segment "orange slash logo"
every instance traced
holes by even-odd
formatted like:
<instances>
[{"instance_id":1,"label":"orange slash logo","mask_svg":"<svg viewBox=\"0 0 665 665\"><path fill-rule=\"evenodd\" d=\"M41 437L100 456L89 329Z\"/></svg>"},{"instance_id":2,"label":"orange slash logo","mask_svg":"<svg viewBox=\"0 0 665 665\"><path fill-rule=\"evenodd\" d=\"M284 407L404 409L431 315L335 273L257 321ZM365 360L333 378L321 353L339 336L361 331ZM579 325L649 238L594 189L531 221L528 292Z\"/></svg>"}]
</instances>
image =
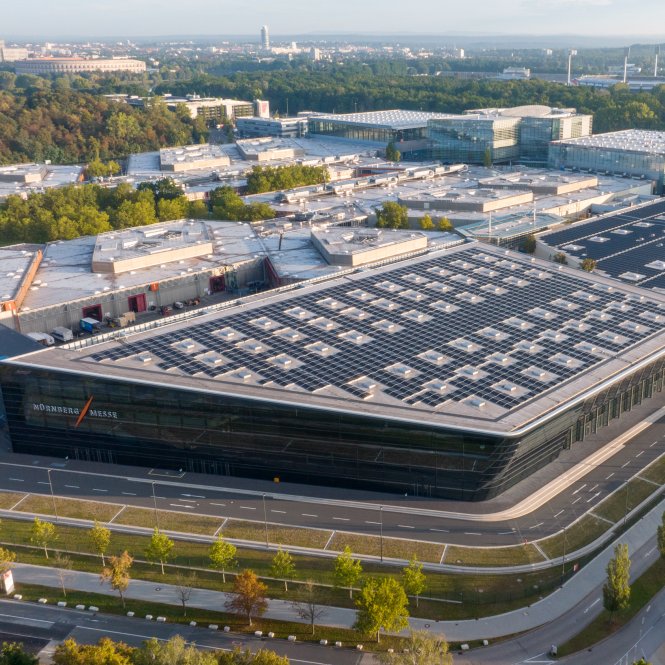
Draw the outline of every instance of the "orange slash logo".
<instances>
[{"instance_id":1,"label":"orange slash logo","mask_svg":"<svg viewBox=\"0 0 665 665\"><path fill-rule=\"evenodd\" d=\"M81 411L79 416L75 423L74 428L78 428L81 423L87 414L94 398L94 395L89 398Z\"/></svg>"}]
</instances>

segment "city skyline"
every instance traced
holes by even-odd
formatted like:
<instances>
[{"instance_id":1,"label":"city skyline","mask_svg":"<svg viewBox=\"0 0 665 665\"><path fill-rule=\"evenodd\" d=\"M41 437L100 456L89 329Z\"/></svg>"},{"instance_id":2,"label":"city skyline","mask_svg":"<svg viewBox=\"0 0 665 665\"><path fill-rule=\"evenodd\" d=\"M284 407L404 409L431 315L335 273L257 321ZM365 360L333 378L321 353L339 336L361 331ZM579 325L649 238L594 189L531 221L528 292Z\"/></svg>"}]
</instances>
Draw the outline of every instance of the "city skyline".
<instances>
[{"instance_id":1,"label":"city skyline","mask_svg":"<svg viewBox=\"0 0 665 665\"><path fill-rule=\"evenodd\" d=\"M480 2L482 11L469 11L467 7L449 1L423 0L405 16L404 5L394 0L371 0L362 4L338 0L333 14L319 4L297 0L284 0L277 5L267 0L256 0L250 12L229 3L200 0L193 6L169 0L144 0L140 3L125 0L90 2L66 0L56 5L45 0L39 0L30 6L13 3L3 9L3 33L10 36L79 37L189 35L255 35L258 42L261 25L267 24L273 36L301 34L322 35L334 33L348 34L535 35L541 36L570 34L589 35L665 37L662 29L665 7L657 0L643 0L638 14L629 0L507 0L499 4Z\"/></svg>"}]
</instances>

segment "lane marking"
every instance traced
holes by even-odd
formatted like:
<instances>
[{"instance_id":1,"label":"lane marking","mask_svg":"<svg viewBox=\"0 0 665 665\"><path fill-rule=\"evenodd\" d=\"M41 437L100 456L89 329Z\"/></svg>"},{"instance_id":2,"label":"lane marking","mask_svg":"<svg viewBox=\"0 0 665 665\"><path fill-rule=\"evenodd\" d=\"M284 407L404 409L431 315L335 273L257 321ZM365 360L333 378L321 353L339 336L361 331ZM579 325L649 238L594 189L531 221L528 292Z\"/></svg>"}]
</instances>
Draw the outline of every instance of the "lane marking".
<instances>
[{"instance_id":1,"label":"lane marking","mask_svg":"<svg viewBox=\"0 0 665 665\"><path fill-rule=\"evenodd\" d=\"M110 490L107 489L93 488L92 491L100 492L105 493L106 493Z\"/></svg>"},{"instance_id":2,"label":"lane marking","mask_svg":"<svg viewBox=\"0 0 665 665\"><path fill-rule=\"evenodd\" d=\"M181 496L195 498L205 499L206 497L202 495L198 495L189 493L181 493Z\"/></svg>"},{"instance_id":3,"label":"lane marking","mask_svg":"<svg viewBox=\"0 0 665 665\"><path fill-rule=\"evenodd\" d=\"M251 510L256 510L256 507L240 506L239 507L240 509Z\"/></svg>"},{"instance_id":4,"label":"lane marking","mask_svg":"<svg viewBox=\"0 0 665 665\"><path fill-rule=\"evenodd\" d=\"M381 525L381 522L369 521L365 521L366 524L379 525Z\"/></svg>"},{"instance_id":5,"label":"lane marking","mask_svg":"<svg viewBox=\"0 0 665 665\"><path fill-rule=\"evenodd\" d=\"M588 492L592 492L594 490L598 487L598 483L596 483L593 487L588 490Z\"/></svg>"},{"instance_id":6,"label":"lane marking","mask_svg":"<svg viewBox=\"0 0 665 665\"><path fill-rule=\"evenodd\" d=\"M578 497L570 504L573 505L578 502L581 498L582 497Z\"/></svg>"},{"instance_id":7,"label":"lane marking","mask_svg":"<svg viewBox=\"0 0 665 665\"><path fill-rule=\"evenodd\" d=\"M628 461L624 463L621 467L621 468L625 468L627 466L631 463L631 460L628 460Z\"/></svg>"},{"instance_id":8,"label":"lane marking","mask_svg":"<svg viewBox=\"0 0 665 665\"><path fill-rule=\"evenodd\" d=\"M598 598L593 602L584 610L584 614L588 613L591 608L592 608L601 601L601 598Z\"/></svg>"},{"instance_id":9,"label":"lane marking","mask_svg":"<svg viewBox=\"0 0 665 665\"><path fill-rule=\"evenodd\" d=\"M564 512L566 511L563 509L561 510L552 517L556 518Z\"/></svg>"},{"instance_id":10,"label":"lane marking","mask_svg":"<svg viewBox=\"0 0 665 665\"><path fill-rule=\"evenodd\" d=\"M273 513L286 514L286 511L280 510L271 509L270 513L271 512Z\"/></svg>"},{"instance_id":11,"label":"lane marking","mask_svg":"<svg viewBox=\"0 0 665 665\"><path fill-rule=\"evenodd\" d=\"M576 490L572 493L574 495L578 493L587 486L587 483L585 483Z\"/></svg>"},{"instance_id":12,"label":"lane marking","mask_svg":"<svg viewBox=\"0 0 665 665\"><path fill-rule=\"evenodd\" d=\"M635 457L638 458L646 451L643 450L641 451L637 454L636 455Z\"/></svg>"},{"instance_id":13,"label":"lane marking","mask_svg":"<svg viewBox=\"0 0 665 665\"><path fill-rule=\"evenodd\" d=\"M50 483L46 481L37 481L37 484L50 485Z\"/></svg>"},{"instance_id":14,"label":"lane marking","mask_svg":"<svg viewBox=\"0 0 665 665\"><path fill-rule=\"evenodd\" d=\"M137 496L137 494L136 493L128 492L121 492L122 495L131 496Z\"/></svg>"},{"instance_id":15,"label":"lane marking","mask_svg":"<svg viewBox=\"0 0 665 665\"><path fill-rule=\"evenodd\" d=\"M607 476L605 480L608 480L616 474L613 472L611 473Z\"/></svg>"},{"instance_id":16,"label":"lane marking","mask_svg":"<svg viewBox=\"0 0 665 665\"><path fill-rule=\"evenodd\" d=\"M590 503L591 502L595 499L600 495L603 493L601 492L597 492L597 493L593 495L590 499L588 499L586 503Z\"/></svg>"},{"instance_id":17,"label":"lane marking","mask_svg":"<svg viewBox=\"0 0 665 665\"><path fill-rule=\"evenodd\" d=\"M449 530L445 529L430 528L430 531L437 532L445 533L449 533Z\"/></svg>"},{"instance_id":18,"label":"lane marking","mask_svg":"<svg viewBox=\"0 0 665 665\"><path fill-rule=\"evenodd\" d=\"M333 520L342 521L350 521L350 518L332 517Z\"/></svg>"},{"instance_id":19,"label":"lane marking","mask_svg":"<svg viewBox=\"0 0 665 665\"><path fill-rule=\"evenodd\" d=\"M499 532L498 531L497 535L510 535L514 533L514 530L509 531Z\"/></svg>"},{"instance_id":20,"label":"lane marking","mask_svg":"<svg viewBox=\"0 0 665 665\"><path fill-rule=\"evenodd\" d=\"M9 479L10 481L19 482L24 482L24 479L20 478L16 478L10 477Z\"/></svg>"},{"instance_id":21,"label":"lane marking","mask_svg":"<svg viewBox=\"0 0 665 665\"><path fill-rule=\"evenodd\" d=\"M301 515L303 516L316 518L319 515L313 514L302 513Z\"/></svg>"},{"instance_id":22,"label":"lane marking","mask_svg":"<svg viewBox=\"0 0 665 665\"><path fill-rule=\"evenodd\" d=\"M218 503L210 502L209 505L213 506L226 507L226 504L222 503Z\"/></svg>"},{"instance_id":23,"label":"lane marking","mask_svg":"<svg viewBox=\"0 0 665 665\"><path fill-rule=\"evenodd\" d=\"M413 529L416 527L408 525L397 524L398 527L408 529Z\"/></svg>"},{"instance_id":24,"label":"lane marking","mask_svg":"<svg viewBox=\"0 0 665 665\"><path fill-rule=\"evenodd\" d=\"M482 533L476 532L464 532L464 535L477 536L482 536Z\"/></svg>"},{"instance_id":25,"label":"lane marking","mask_svg":"<svg viewBox=\"0 0 665 665\"><path fill-rule=\"evenodd\" d=\"M176 504L170 503L169 505L173 507L183 508L190 509L194 509L194 506L192 506L184 504Z\"/></svg>"},{"instance_id":26,"label":"lane marking","mask_svg":"<svg viewBox=\"0 0 665 665\"><path fill-rule=\"evenodd\" d=\"M540 522L534 525L529 527L529 530L531 530L539 527L543 525L544 523L545 522Z\"/></svg>"},{"instance_id":27,"label":"lane marking","mask_svg":"<svg viewBox=\"0 0 665 665\"><path fill-rule=\"evenodd\" d=\"M77 485L65 485L66 488L78 489L81 488Z\"/></svg>"}]
</instances>

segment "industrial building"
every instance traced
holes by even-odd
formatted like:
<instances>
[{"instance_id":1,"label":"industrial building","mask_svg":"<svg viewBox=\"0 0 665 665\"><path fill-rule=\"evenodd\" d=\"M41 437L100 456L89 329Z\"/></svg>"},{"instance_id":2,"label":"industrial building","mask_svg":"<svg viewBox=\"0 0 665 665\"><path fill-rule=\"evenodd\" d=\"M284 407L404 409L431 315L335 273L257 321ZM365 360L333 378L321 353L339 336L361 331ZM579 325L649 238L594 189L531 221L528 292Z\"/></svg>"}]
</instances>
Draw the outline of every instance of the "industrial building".
<instances>
[{"instance_id":1,"label":"industrial building","mask_svg":"<svg viewBox=\"0 0 665 665\"><path fill-rule=\"evenodd\" d=\"M469 500L492 498L556 458L563 451L662 390L665 371L665 295L486 245L469 243L374 268L352 269L336 278L253 296L150 329L127 329L121 333L7 358L0 365L2 404L13 448L16 452L303 482Z\"/></svg>"},{"instance_id":2,"label":"industrial building","mask_svg":"<svg viewBox=\"0 0 665 665\"><path fill-rule=\"evenodd\" d=\"M586 258L596 260L597 271L625 282L665 292L665 203L662 199L614 212L537 236L537 254L550 259L561 252L569 265L578 265Z\"/></svg>"},{"instance_id":3,"label":"industrial building","mask_svg":"<svg viewBox=\"0 0 665 665\"><path fill-rule=\"evenodd\" d=\"M178 173L199 170L212 170L229 166L231 162L229 157L219 145L205 144L198 144L159 150L161 170L165 172Z\"/></svg>"},{"instance_id":4,"label":"industrial building","mask_svg":"<svg viewBox=\"0 0 665 665\"><path fill-rule=\"evenodd\" d=\"M77 183L83 180L83 167L79 165L60 165L28 163L3 166L0 166L0 200L11 195L18 195L24 197L31 193L54 187L60 187Z\"/></svg>"},{"instance_id":5,"label":"industrial building","mask_svg":"<svg viewBox=\"0 0 665 665\"><path fill-rule=\"evenodd\" d=\"M308 132L308 118L304 117L284 118L275 118L243 117L236 120L236 130L241 138L261 137L294 138L301 138L307 136Z\"/></svg>"},{"instance_id":6,"label":"industrial building","mask_svg":"<svg viewBox=\"0 0 665 665\"><path fill-rule=\"evenodd\" d=\"M549 145L549 163L551 167L584 170L591 172L629 176L652 181L658 193L663 191L665 176L665 132L632 129L572 139L556 141Z\"/></svg>"},{"instance_id":7,"label":"industrial building","mask_svg":"<svg viewBox=\"0 0 665 665\"><path fill-rule=\"evenodd\" d=\"M257 104L265 104L269 102L253 102L231 99L203 97L193 94L183 97L179 97L168 94L162 97L168 108L174 110L178 107L186 108L192 118L204 117L208 124L220 124L241 117L250 117L256 114Z\"/></svg>"},{"instance_id":8,"label":"industrial building","mask_svg":"<svg viewBox=\"0 0 665 665\"><path fill-rule=\"evenodd\" d=\"M121 72L142 73L146 71L146 63L138 60L121 58L107 59L99 59L93 58L89 59L72 57L64 58L45 57L15 61L15 70L17 74L67 74L89 72Z\"/></svg>"}]
</instances>

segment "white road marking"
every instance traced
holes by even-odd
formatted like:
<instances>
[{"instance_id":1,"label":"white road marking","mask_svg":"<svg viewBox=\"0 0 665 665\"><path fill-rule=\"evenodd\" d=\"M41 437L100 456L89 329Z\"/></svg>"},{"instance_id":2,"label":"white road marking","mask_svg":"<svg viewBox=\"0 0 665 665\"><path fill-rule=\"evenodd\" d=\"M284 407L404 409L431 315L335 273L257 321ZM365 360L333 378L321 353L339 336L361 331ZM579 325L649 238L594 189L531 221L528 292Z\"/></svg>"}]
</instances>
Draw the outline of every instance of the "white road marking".
<instances>
[{"instance_id":1,"label":"white road marking","mask_svg":"<svg viewBox=\"0 0 665 665\"><path fill-rule=\"evenodd\" d=\"M365 521L366 524L379 525L381 524L381 522L369 521Z\"/></svg>"},{"instance_id":2,"label":"white road marking","mask_svg":"<svg viewBox=\"0 0 665 665\"><path fill-rule=\"evenodd\" d=\"M303 516L315 518L319 516L315 514L310 514L302 513L301 515Z\"/></svg>"},{"instance_id":3,"label":"white road marking","mask_svg":"<svg viewBox=\"0 0 665 665\"><path fill-rule=\"evenodd\" d=\"M437 532L445 533L449 533L449 530L445 529L430 528L430 531Z\"/></svg>"},{"instance_id":4,"label":"white road marking","mask_svg":"<svg viewBox=\"0 0 665 665\"><path fill-rule=\"evenodd\" d=\"M226 504L222 503L218 503L210 502L209 506L210 505L215 506L226 507Z\"/></svg>"},{"instance_id":5,"label":"white road marking","mask_svg":"<svg viewBox=\"0 0 665 665\"><path fill-rule=\"evenodd\" d=\"M603 492L597 492L597 493L593 495L590 499L587 500L587 503L591 502L599 496Z\"/></svg>"},{"instance_id":6,"label":"white road marking","mask_svg":"<svg viewBox=\"0 0 665 665\"><path fill-rule=\"evenodd\" d=\"M350 521L350 518L344 518L336 517L332 517L333 520L342 521Z\"/></svg>"},{"instance_id":7,"label":"white road marking","mask_svg":"<svg viewBox=\"0 0 665 665\"><path fill-rule=\"evenodd\" d=\"M18 482L24 482L24 479L18 478L11 478L10 476L9 480L11 481Z\"/></svg>"},{"instance_id":8,"label":"white road marking","mask_svg":"<svg viewBox=\"0 0 665 665\"><path fill-rule=\"evenodd\" d=\"M50 485L50 483L46 481L37 481L37 484Z\"/></svg>"},{"instance_id":9,"label":"white road marking","mask_svg":"<svg viewBox=\"0 0 665 665\"><path fill-rule=\"evenodd\" d=\"M634 456L637 458L639 458L645 451L643 450L641 451L637 454Z\"/></svg>"},{"instance_id":10,"label":"white road marking","mask_svg":"<svg viewBox=\"0 0 665 665\"><path fill-rule=\"evenodd\" d=\"M128 492L121 492L122 495L132 496L136 496L136 493Z\"/></svg>"},{"instance_id":11,"label":"white road marking","mask_svg":"<svg viewBox=\"0 0 665 665\"><path fill-rule=\"evenodd\" d=\"M556 518L564 512L566 511L563 509L561 510L552 517Z\"/></svg>"},{"instance_id":12,"label":"white road marking","mask_svg":"<svg viewBox=\"0 0 665 665\"><path fill-rule=\"evenodd\" d=\"M499 533L496 535L510 535L514 533L514 530L510 530L512 531L497 532Z\"/></svg>"},{"instance_id":13,"label":"white road marking","mask_svg":"<svg viewBox=\"0 0 665 665\"><path fill-rule=\"evenodd\" d=\"M592 492L594 490L598 487L598 483L593 486L593 487L588 490L588 492Z\"/></svg>"},{"instance_id":14,"label":"white road marking","mask_svg":"<svg viewBox=\"0 0 665 665\"><path fill-rule=\"evenodd\" d=\"M653 442L652 445L651 443L649 447L652 447L658 444L658 441Z\"/></svg>"},{"instance_id":15,"label":"white road marking","mask_svg":"<svg viewBox=\"0 0 665 665\"><path fill-rule=\"evenodd\" d=\"M192 506L184 504L178 504L170 503L169 505L173 507L185 508L190 509L194 509L194 506Z\"/></svg>"},{"instance_id":16,"label":"white road marking","mask_svg":"<svg viewBox=\"0 0 665 665\"><path fill-rule=\"evenodd\" d=\"M607 476L605 480L608 480L616 474L613 472L611 473Z\"/></svg>"},{"instance_id":17,"label":"white road marking","mask_svg":"<svg viewBox=\"0 0 665 665\"><path fill-rule=\"evenodd\" d=\"M240 506L239 507L239 508L249 510L256 510L256 507Z\"/></svg>"},{"instance_id":18,"label":"white road marking","mask_svg":"<svg viewBox=\"0 0 665 665\"><path fill-rule=\"evenodd\" d=\"M571 505L573 505L578 502L581 498L582 497L577 497L572 503Z\"/></svg>"},{"instance_id":19,"label":"white road marking","mask_svg":"<svg viewBox=\"0 0 665 665\"><path fill-rule=\"evenodd\" d=\"M274 513L285 514L286 514L286 511L270 509L272 510L270 512Z\"/></svg>"},{"instance_id":20,"label":"white road marking","mask_svg":"<svg viewBox=\"0 0 665 665\"><path fill-rule=\"evenodd\" d=\"M187 497L204 499L205 497L206 496L186 493L181 493L181 496Z\"/></svg>"},{"instance_id":21,"label":"white road marking","mask_svg":"<svg viewBox=\"0 0 665 665\"><path fill-rule=\"evenodd\" d=\"M541 522L529 527L529 530L531 530L539 527L543 525L543 522Z\"/></svg>"},{"instance_id":22,"label":"white road marking","mask_svg":"<svg viewBox=\"0 0 665 665\"><path fill-rule=\"evenodd\" d=\"M78 489L81 488L77 485L65 485L66 488Z\"/></svg>"},{"instance_id":23,"label":"white road marking","mask_svg":"<svg viewBox=\"0 0 665 665\"><path fill-rule=\"evenodd\" d=\"M591 608L592 608L602 600L599 598L598 598L593 602L584 610L584 614L588 613Z\"/></svg>"},{"instance_id":24,"label":"white road marking","mask_svg":"<svg viewBox=\"0 0 665 665\"><path fill-rule=\"evenodd\" d=\"M656 551L657 547L654 547L644 554L644 558L646 558L648 557Z\"/></svg>"},{"instance_id":25,"label":"white road marking","mask_svg":"<svg viewBox=\"0 0 665 665\"><path fill-rule=\"evenodd\" d=\"M621 466L621 468L624 468L629 465L631 461L630 460L628 461Z\"/></svg>"},{"instance_id":26,"label":"white road marking","mask_svg":"<svg viewBox=\"0 0 665 665\"><path fill-rule=\"evenodd\" d=\"M482 534L478 532L464 532L464 535L477 536L481 536Z\"/></svg>"},{"instance_id":27,"label":"white road marking","mask_svg":"<svg viewBox=\"0 0 665 665\"><path fill-rule=\"evenodd\" d=\"M409 529L413 529L415 528L414 526L398 524L397 526L401 528Z\"/></svg>"},{"instance_id":28,"label":"white road marking","mask_svg":"<svg viewBox=\"0 0 665 665\"><path fill-rule=\"evenodd\" d=\"M92 491L100 492L105 493L106 493L110 490L106 489L93 488Z\"/></svg>"},{"instance_id":29,"label":"white road marking","mask_svg":"<svg viewBox=\"0 0 665 665\"><path fill-rule=\"evenodd\" d=\"M586 483L584 484L572 493L574 495L581 491L583 489L588 485Z\"/></svg>"},{"instance_id":30,"label":"white road marking","mask_svg":"<svg viewBox=\"0 0 665 665\"><path fill-rule=\"evenodd\" d=\"M197 502L193 499L180 499L180 501L190 503L195 503Z\"/></svg>"}]
</instances>

